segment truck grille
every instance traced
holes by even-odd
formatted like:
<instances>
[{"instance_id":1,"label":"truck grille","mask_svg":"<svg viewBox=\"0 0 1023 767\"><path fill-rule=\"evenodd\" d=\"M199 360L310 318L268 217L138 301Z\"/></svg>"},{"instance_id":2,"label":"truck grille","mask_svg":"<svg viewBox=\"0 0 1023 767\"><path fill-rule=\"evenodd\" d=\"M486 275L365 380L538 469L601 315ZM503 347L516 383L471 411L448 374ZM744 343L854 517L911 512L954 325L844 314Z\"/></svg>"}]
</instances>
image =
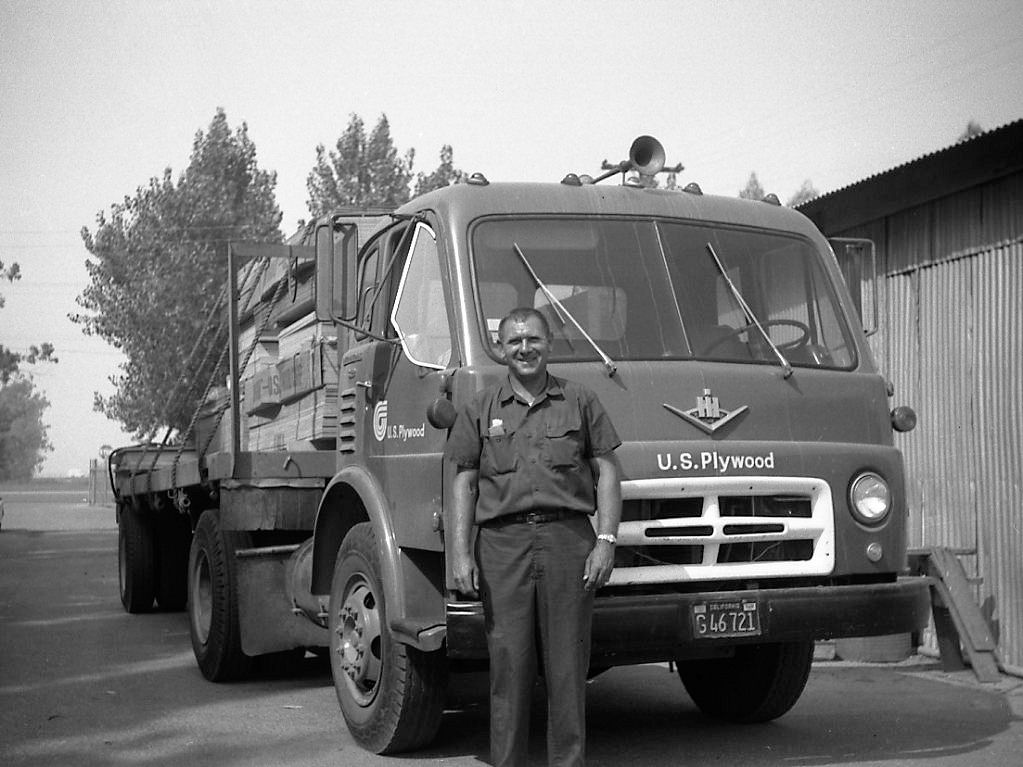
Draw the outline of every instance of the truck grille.
<instances>
[{"instance_id":1,"label":"truck grille","mask_svg":"<svg viewBox=\"0 0 1023 767\"><path fill-rule=\"evenodd\" d=\"M632 480L622 482L623 520L619 528L615 568L609 585L622 585L830 574L834 560L834 525L831 492L825 480L799 477L713 477L709 478Z\"/></svg>"}]
</instances>

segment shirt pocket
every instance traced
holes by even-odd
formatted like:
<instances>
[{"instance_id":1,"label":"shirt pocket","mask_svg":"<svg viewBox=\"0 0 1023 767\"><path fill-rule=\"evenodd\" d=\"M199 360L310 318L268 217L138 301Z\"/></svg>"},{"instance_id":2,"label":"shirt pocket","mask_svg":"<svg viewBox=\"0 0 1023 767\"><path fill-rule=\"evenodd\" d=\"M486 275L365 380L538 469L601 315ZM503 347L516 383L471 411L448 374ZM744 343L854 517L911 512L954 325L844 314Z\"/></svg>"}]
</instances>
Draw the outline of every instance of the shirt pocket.
<instances>
[{"instance_id":1,"label":"shirt pocket","mask_svg":"<svg viewBox=\"0 0 1023 767\"><path fill-rule=\"evenodd\" d=\"M484 436L481 457L480 470L482 475L489 476L514 472L517 465L517 458L513 442L513 432L497 436Z\"/></svg>"},{"instance_id":2,"label":"shirt pocket","mask_svg":"<svg viewBox=\"0 0 1023 767\"><path fill-rule=\"evenodd\" d=\"M583 466L583 438L581 430L581 423L577 413L548 423L546 429L546 448L547 458L552 469L560 471L577 470Z\"/></svg>"}]
</instances>

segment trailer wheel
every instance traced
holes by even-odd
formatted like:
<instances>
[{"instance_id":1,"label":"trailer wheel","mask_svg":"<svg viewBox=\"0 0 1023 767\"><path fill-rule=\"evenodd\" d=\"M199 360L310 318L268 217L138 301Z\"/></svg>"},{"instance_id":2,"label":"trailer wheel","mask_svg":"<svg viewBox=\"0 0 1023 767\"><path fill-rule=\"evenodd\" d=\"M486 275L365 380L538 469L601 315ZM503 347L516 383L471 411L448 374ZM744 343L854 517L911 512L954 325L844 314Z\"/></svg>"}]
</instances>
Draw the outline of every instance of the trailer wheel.
<instances>
[{"instance_id":1,"label":"trailer wheel","mask_svg":"<svg viewBox=\"0 0 1023 767\"><path fill-rule=\"evenodd\" d=\"M797 701L805 687L812 663L814 646L812 640L799 642L738 646L734 657L722 659L682 661L678 663L678 673L688 694L705 715L738 723L756 723L770 721L786 713Z\"/></svg>"},{"instance_id":2,"label":"trailer wheel","mask_svg":"<svg viewBox=\"0 0 1023 767\"><path fill-rule=\"evenodd\" d=\"M125 610L132 614L142 613L151 610L155 596L156 580L154 530L151 519L133 510L127 504L121 504L118 516L118 566L120 599Z\"/></svg>"},{"instance_id":3,"label":"trailer wheel","mask_svg":"<svg viewBox=\"0 0 1023 767\"><path fill-rule=\"evenodd\" d=\"M380 575L379 555L372 525L362 522L350 530L340 547L332 583L330 602L330 659L335 688L343 716L353 737L364 748L379 755L416 749L432 741L440 724L446 684L446 664L443 651L422 652L397 641L389 632L385 600Z\"/></svg>"},{"instance_id":4,"label":"trailer wheel","mask_svg":"<svg viewBox=\"0 0 1023 767\"><path fill-rule=\"evenodd\" d=\"M200 518L192 539L188 562L188 605L191 641L198 665L205 679L216 682L244 678L252 668L253 660L241 650L235 558L234 554L237 549L249 547L249 535L243 532L225 531L221 528L219 510L213 509L204 512Z\"/></svg>"},{"instance_id":5,"label":"trailer wheel","mask_svg":"<svg viewBox=\"0 0 1023 767\"><path fill-rule=\"evenodd\" d=\"M160 608L167 611L180 611L186 607L188 595L188 581L191 526L188 516L172 513L164 513L159 516L157 526L157 544L156 548L157 572L156 601Z\"/></svg>"}]
</instances>

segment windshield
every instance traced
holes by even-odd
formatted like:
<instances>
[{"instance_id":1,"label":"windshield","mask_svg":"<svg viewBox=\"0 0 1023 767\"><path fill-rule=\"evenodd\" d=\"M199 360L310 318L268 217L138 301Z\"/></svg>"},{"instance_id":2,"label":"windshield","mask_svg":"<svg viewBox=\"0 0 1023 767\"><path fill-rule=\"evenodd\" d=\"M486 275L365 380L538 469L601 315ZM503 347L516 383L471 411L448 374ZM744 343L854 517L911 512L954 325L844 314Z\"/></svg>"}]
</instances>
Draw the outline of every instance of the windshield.
<instances>
[{"instance_id":1,"label":"windshield","mask_svg":"<svg viewBox=\"0 0 1023 767\"><path fill-rule=\"evenodd\" d=\"M728 284L729 279L763 329L793 367L851 368L855 362L851 337L814 248L808 240L773 232L669 221L570 218L486 219L472 231L472 249L477 289L487 337L495 342L499 320L512 308L530 305L546 315L554 336L550 361L599 360L598 353L571 321L566 323L514 250L517 245L548 290L571 312L595 343L615 360L698 359L731 362L778 364L778 358ZM711 253L718 254L724 274Z\"/></svg>"}]
</instances>

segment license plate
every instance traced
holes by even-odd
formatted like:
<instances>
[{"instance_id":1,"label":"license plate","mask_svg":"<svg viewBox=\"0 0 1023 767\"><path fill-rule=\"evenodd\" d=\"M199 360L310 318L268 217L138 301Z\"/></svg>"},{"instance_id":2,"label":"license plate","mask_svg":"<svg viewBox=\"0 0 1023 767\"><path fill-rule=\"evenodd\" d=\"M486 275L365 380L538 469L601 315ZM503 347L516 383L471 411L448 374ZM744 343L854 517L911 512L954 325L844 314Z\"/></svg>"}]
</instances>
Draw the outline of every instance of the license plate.
<instances>
[{"instance_id":1,"label":"license plate","mask_svg":"<svg viewBox=\"0 0 1023 767\"><path fill-rule=\"evenodd\" d=\"M710 601L693 604L689 610L694 639L755 636L761 635L761 626L758 603L753 599Z\"/></svg>"}]
</instances>

